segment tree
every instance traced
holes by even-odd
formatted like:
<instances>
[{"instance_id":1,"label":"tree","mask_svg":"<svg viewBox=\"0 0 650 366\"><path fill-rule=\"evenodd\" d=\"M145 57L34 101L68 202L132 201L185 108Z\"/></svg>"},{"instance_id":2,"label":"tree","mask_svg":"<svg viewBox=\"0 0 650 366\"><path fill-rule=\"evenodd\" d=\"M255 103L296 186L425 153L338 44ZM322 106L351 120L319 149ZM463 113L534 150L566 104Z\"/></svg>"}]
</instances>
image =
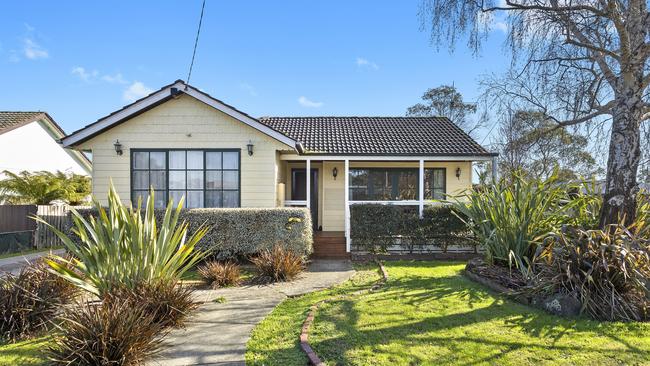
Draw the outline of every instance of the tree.
<instances>
[{"instance_id":1,"label":"tree","mask_svg":"<svg viewBox=\"0 0 650 366\"><path fill-rule=\"evenodd\" d=\"M454 86L443 85L436 88L428 89L421 98L425 103L419 103L412 106L407 109L407 116L443 116L448 118L454 123L466 132L470 134L479 127L479 122L472 126L472 122L468 116L477 112L477 108L476 104L468 103L464 102L463 97Z\"/></svg>"},{"instance_id":2,"label":"tree","mask_svg":"<svg viewBox=\"0 0 650 366\"><path fill-rule=\"evenodd\" d=\"M507 43L512 53L511 69L501 83L497 82L494 95L517 99L529 107L544 113L559 127L583 124L611 123L604 202L600 216L600 227L614 223L624 216L627 223L633 222L636 213L637 174L641 157L640 142L640 125L650 117L650 107L647 90L650 83L650 44L649 40L650 22L647 0L423 0L422 21L431 31L433 43L439 45L446 39L453 45L463 33L468 35L468 45L477 53L490 30L492 20L497 18L508 27Z\"/></svg>"},{"instance_id":3,"label":"tree","mask_svg":"<svg viewBox=\"0 0 650 366\"><path fill-rule=\"evenodd\" d=\"M597 173L597 165L595 159L588 150L589 146L587 138L579 134L569 132L566 127L554 128L554 122L542 113L537 111L518 110L504 115L499 131L499 139L497 143L500 152L499 161L499 169L504 177L511 177L516 172L521 172L536 177L549 178L554 172L558 175L560 180L568 180L578 178L578 176L590 177Z\"/></svg>"},{"instance_id":4,"label":"tree","mask_svg":"<svg viewBox=\"0 0 650 366\"><path fill-rule=\"evenodd\" d=\"M58 171L55 173L45 171L33 172L23 171L17 174L5 170L2 174L5 176L0 182L0 201L9 204L29 204L46 205L55 200L62 200L74 205L78 205L87 200L90 193L90 179L86 176L74 174L68 174Z\"/></svg>"}]
</instances>

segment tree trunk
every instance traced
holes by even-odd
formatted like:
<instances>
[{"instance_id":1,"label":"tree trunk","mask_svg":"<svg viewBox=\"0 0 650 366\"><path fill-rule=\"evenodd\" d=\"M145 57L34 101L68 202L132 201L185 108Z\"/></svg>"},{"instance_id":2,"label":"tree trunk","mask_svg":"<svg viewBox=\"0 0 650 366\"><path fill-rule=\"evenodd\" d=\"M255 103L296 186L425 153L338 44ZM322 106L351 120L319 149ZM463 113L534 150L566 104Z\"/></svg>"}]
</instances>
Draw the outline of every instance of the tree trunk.
<instances>
[{"instance_id":1,"label":"tree trunk","mask_svg":"<svg viewBox=\"0 0 650 366\"><path fill-rule=\"evenodd\" d=\"M605 190L602 208L600 215L600 228L605 229L607 225L619 223L623 218L626 226L634 222L636 215L637 173L641 155L640 146L640 123L642 107L642 94L638 93L639 88L632 87L623 92L616 95L617 104L613 110L613 120L610 141Z\"/></svg>"}]
</instances>

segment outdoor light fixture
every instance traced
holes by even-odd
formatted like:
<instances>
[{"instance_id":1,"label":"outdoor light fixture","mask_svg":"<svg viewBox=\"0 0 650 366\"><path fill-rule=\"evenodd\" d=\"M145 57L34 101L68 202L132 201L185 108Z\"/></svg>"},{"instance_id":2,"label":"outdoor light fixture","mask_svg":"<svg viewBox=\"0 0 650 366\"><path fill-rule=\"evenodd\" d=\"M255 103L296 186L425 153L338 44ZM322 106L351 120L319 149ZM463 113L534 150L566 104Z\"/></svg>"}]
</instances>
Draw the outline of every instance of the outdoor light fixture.
<instances>
[{"instance_id":1,"label":"outdoor light fixture","mask_svg":"<svg viewBox=\"0 0 650 366\"><path fill-rule=\"evenodd\" d=\"M115 151L120 157L123 154L122 145L119 141L119 139L115 141L114 146Z\"/></svg>"},{"instance_id":2,"label":"outdoor light fixture","mask_svg":"<svg viewBox=\"0 0 650 366\"><path fill-rule=\"evenodd\" d=\"M456 176L459 180L460 179L461 173L461 168L459 167L457 167L456 172Z\"/></svg>"},{"instance_id":3,"label":"outdoor light fixture","mask_svg":"<svg viewBox=\"0 0 650 366\"><path fill-rule=\"evenodd\" d=\"M335 180L336 180L337 174L338 176L338 171L337 167L334 167L332 171L332 174Z\"/></svg>"},{"instance_id":4,"label":"outdoor light fixture","mask_svg":"<svg viewBox=\"0 0 650 366\"><path fill-rule=\"evenodd\" d=\"M252 156L254 151L254 146L252 142L252 141L249 140L249 144L248 142L247 147L248 155L251 156Z\"/></svg>"}]
</instances>

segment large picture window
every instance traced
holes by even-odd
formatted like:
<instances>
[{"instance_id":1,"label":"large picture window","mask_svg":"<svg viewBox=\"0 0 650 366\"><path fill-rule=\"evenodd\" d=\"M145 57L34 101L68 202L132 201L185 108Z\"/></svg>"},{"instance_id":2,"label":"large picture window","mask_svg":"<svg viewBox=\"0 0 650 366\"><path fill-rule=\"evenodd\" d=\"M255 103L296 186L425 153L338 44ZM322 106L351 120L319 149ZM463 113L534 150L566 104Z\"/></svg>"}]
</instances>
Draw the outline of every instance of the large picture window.
<instances>
[{"instance_id":1,"label":"large picture window","mask_svg":"<svg viewBox=\"0 0 650 366\"><path fill-rule=\"evenodd\" d=\"M418 169L388 168L356 168L350 170L350 200L355 201L379 201L418 200Z\"/></svg>"},{"instance_id":2,"label":"large picture window","mask_svg":"<svg viewBox=\"0 0 650 366\"><path fill-rule=\"evenodd\" d=\"M240 150L132 150L131 169L131 182L132 202L136 203L140 197L145 201L149 193L149 187L153 187L155 194L155 207L164 207L170 197L177 203L181 197L185 196L185 207L190 208L215 207L240 207Z\"/></svg>"},{"instance_id":3,"label":"large picture window","mask_svg":"<svg viewBox=\"0 0 650 366\"><path fill-rule=\"evenodd\" d=\"M446 168L425 168L424 175L424 198L427 200L441 200L446 199Z\"/></svg>"}]
</instances>

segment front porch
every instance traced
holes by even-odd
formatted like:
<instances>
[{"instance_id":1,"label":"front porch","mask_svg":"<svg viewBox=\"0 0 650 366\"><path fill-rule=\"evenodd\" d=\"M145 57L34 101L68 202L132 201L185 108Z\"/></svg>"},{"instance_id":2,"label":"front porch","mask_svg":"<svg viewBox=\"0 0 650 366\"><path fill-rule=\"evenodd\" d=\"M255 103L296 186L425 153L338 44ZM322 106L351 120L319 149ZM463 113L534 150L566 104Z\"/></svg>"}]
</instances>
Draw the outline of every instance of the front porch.
<instances>
[{"instance_id":1,"label":"front porch","mask_svg":"<svg viewBox=\"0 0 650 366\"><path fill-rule=\"evenodd\" d=\"M493 157L433 157L355 156L310 156L290 154L280 154L279 159L277 197L279 206L310 208L312 215L314 234L314 255L318 257L330 257L349 256L351 249L350 224L350 206L357 204L382 204L411 206L422 214L425 205L437 204L448 195L457 194L472 187L472 162L489 160Z\"/></svg>"}]
</instances>

